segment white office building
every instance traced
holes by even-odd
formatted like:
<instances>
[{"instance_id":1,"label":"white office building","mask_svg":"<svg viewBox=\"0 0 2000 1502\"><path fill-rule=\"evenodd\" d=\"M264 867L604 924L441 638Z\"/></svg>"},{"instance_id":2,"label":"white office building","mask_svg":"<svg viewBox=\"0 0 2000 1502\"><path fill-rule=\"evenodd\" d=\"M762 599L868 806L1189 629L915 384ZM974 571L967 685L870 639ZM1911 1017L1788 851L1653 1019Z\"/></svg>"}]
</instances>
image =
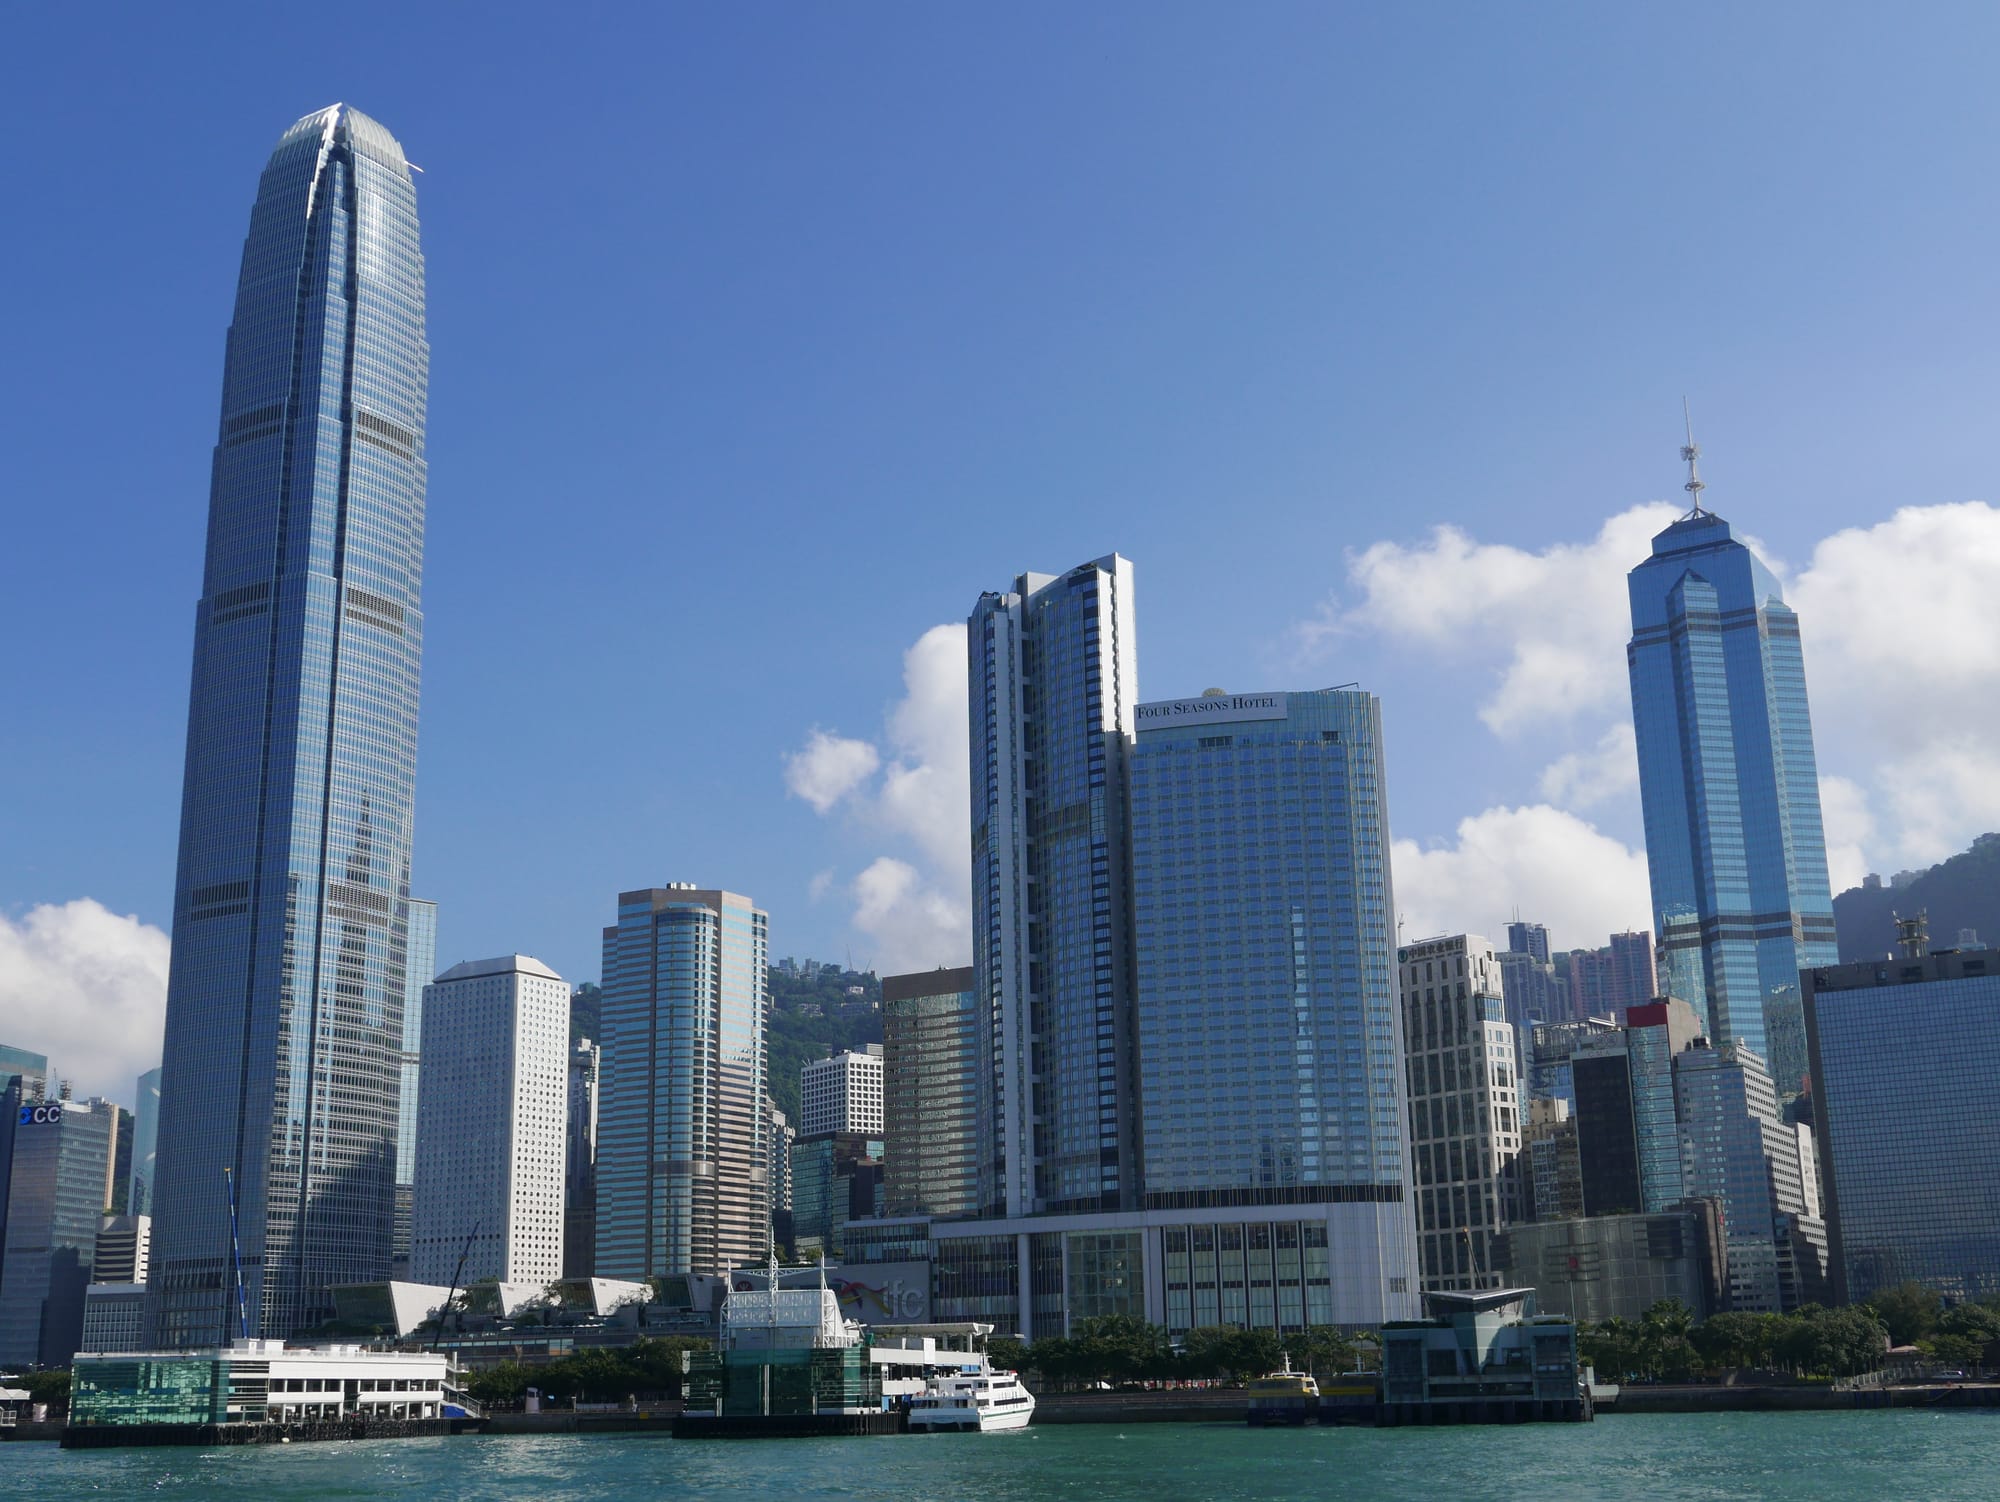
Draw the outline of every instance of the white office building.
<instances>
[{"instance_id":1,"label":"white office building","mask_svg":"<svg viewBox=\"0 0 2000 1502\"><path fill-rule=\"evenodd\" d=\"M540 961L519 954L457 964L425 989L411 1262L414 1281L463 1286L483 1279L543 1285L562 1277L566 1142L569 1119L569 985Z\"/></svg>"},{"instance_id":2,"label":"white office building","mask_svg":"<svg viewBox=\"0 0 2000 1502\"><path fill-rule=\"evenodd\" d=\"M801 1068L801 1124L800 1137L826 1132L881 1134L884 1126L883 1097L884 1062L881 1045L868 1045L865 1052L846 1052L824 1059L808 1061Z\"/></svg>"},{"instance_id":3,"label":"white office building","mask_svg":"<svg viewBox=\"0 0 2000 1502\"><path fill-rule=\"evenodd\" d=\"M1503 1286L1493 1255L1493 1238L1518 1215L1515 1162L1521 1150L1520 1084L1514 1029L1507 1019L1500 961L1492 945L1480 936L1463 934L1430 939L1401 947L1399 954L1410 1128L1424 1291L1486 1291Z\"/></svg>"}]
</instances>

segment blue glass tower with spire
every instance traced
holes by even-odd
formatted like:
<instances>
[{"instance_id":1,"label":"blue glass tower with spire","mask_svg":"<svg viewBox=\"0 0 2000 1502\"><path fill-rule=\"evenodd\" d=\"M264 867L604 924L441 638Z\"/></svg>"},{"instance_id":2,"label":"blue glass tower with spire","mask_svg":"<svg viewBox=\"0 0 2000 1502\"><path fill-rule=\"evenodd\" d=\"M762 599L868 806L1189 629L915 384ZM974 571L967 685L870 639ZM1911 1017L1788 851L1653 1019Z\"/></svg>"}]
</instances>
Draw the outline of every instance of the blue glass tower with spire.
<instances>
[{"instance_id":1,"label":"blue glass tower with spire","mask_svg":"<svg viewBox=\"0 0 2000 1502\"><path fill-rule=\"evenodd\" d=\"M1655 924L1662 955L1661 987L1696 1006L1716 1040L1736 1040L1764 1058L1787 1051L1799 1005L1799 971L1838 960L1799 623L1771 572L1702 501L1697 449L1690 434L1684 451L1692 509L1654 538L1651 556L1628 574L1633 631L1628 656Z\"/></svg>"},{"instance_id":2,"label":"blue glass tower with spire","mask_svg":"<svg viewBox=\"0 0 2000 1502\"><path fill-rule=\"evenodd\" d=\"M149 1327L160 1346L202 1345L243 1332L277 1338L331 1316L330 1286L389 1276L402 1047L420 653L427 371L423 268L412 174L399 143L376 121L340 104L302 119L281 137L263 172L244 248L227 348L194 650L162 1078ZM231 1237L230 1182L240 1228L241 1299Z\"/></svg>"}]
</instances>

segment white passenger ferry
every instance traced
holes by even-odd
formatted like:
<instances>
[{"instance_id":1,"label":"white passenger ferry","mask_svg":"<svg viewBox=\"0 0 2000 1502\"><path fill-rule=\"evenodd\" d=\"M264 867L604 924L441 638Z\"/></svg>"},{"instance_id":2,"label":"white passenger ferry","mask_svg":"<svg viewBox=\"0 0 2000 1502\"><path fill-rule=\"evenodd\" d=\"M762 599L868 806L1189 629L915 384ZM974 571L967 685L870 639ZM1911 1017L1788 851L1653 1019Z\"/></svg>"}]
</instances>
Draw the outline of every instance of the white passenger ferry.
<instances>
[{"instance_id":1,"label":"white passenger ferry","mask_svg":"<svg viewBox=\"0 0 2000 1502\"><path fill-rule=\"evenodd\" d=\"M982 1371L940 1375L931 1380L923 1394L911 1399L907 1422L912 1432L969 1431L987 1432L1027 1428L1035 1407L1035 1399L1012 1371L987 1369Z\"/></svg>"}]
</instances>

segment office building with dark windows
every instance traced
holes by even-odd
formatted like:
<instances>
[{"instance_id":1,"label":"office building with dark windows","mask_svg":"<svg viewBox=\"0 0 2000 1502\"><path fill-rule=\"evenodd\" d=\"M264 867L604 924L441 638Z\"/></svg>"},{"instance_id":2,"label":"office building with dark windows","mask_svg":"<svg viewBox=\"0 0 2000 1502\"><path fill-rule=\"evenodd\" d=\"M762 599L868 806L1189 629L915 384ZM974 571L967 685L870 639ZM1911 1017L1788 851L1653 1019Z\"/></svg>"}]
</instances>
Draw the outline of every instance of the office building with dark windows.
<instances>
[{"instance_id":1,"label":"office building with dark windows","mask_svg":"<svg viewBox=\"0 0 2000 1502\"><path fill-rule=\"evenodd\" d=\"M1507 1022L1497 953L1477 935L1455 935L1403 946L1398 952L1417 1224L1424 1290L1484 1291L1502 1286L1491 1252L1493 1236L1520 1216L1521 1090L1514 1050L1514 1028Z\"/></svg>"},{"instance_id":2,"label":"office building with dark windows","mask_svg":"<svg viewBox=\"0 0 2000 1502\"><path fill-rule=\"evenodd\" d=\"M2000 1121L1991 1106L1994 1081L2000 1078L2000 952L1981 950L1894 958L1811 969L1802 976L1812 1073L1835 1292L1840 1300L1861 1301L1904 1281L1918 1281L1958 1301L2000 1294Z\"/></svg>"},{"instance_id":3,"label":"office building with dark windows","mask_svg":"<svg viewBox=\"0 0 2000 1502\"><path fill-rule=\"evenodd\" d=\"M4 1258L0 1260L0 1367L63 1366L81 1346L86 1289L92 1280L99 1231L113 1192L116 1130L119 1108L109 1101L48 1099L17 1109L15 1139L8 1184Z\"/></svg>"},{"instance_id":4,"label":"office building with dark windows","mask_svg":"<svg viewBox=\"0 0 2000 1502\"><path fill-rule=\"evenodd\" d=\"M390 1271L407 963L419 677L428 351L415 189L401 145L378 123L341 104L303 118L283 135L265 167L249 223L228 337L193 660L158 1134L149 1338L160 1347L210 1346L242 1334L277 1338L332 1317L332 1285L385 1279ZM233 1196L245 1298L234 1298Z\"/></svg>"},{"instance_id":5,"label":"office building with dark windows","mask_svg":"<svg viewBox=\"0 0 2000 1502\"><path fill-rule=\"evenodd\" d=\"M1011 590L982 595L968 622L974 979L989 1033L981 1082L981 1209L990 1216L1135 1208L1140 1196L1129 873L1128 774L1138 695L1132 564L1114 553L1056 575L1022 574Z\"/></svg>"},{"instance_id":6,"label":"office building with dark windows","mask_svg":"<svg viewBox=\"0 0 2000 1502\"><path fill-rule=\"evenodd\" d=\"M926 1215L949 1218L977 1213L980 1151L978 1102L982 1036L973 969L969 966L883 977L883 1116L885 1213L891 1216Z\"/></svg>"},{"instance_id":7,"label":"office building with dark windows","mask_svg":"<svg viewBox=\"0 0 2000 1502\"><path fill-rule=\"evenodd\" d=\"M739 894L685 884L621 893L616 924L603 930L601 1067L596 1175L596 1274L635 1280L676 1273L720 1274L766 1257L771 1237L768 1095L768 916Z\"/></svg>"},{"instance_id":8,"label":"office building with dark windows","mask_svg":"<svg viewBox=\"0 0 2000 1502\"><path fill-rule=\"evenodd\" d=\"M1657 989L1691 1002L1715 1041L1739 1041L1762 1059L1769 1057L1772 1013L1781 1039L1794 1032L1787 1017L1798 1009L1798 971L1838 961L1799 621L1770 570L1703 505L1692 438L1684 451L1694 509L1653 538L1652 555L1628 575L1632 627L1628 658L1652 898L1662 966ZM1780 1079L1782 1093L1796 1093L1798 1080Z\"/></svg>"}]
</instances>

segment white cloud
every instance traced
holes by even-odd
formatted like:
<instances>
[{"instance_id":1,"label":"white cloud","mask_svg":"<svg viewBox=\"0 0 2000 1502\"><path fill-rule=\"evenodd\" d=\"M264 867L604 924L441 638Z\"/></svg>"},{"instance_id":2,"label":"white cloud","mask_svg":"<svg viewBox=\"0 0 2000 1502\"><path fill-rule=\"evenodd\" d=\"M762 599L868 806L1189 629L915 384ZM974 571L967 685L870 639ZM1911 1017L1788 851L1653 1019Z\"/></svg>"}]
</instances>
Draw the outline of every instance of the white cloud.
<instances>
[{"instance_id":1,"label":"white cloud","mask_svg":"<svg viewBox=\"0 0 2000 1502\"><path fill-rule=\"evenodd\" d=\"M1455 843L1424 848L1413 840L1395 840L1391 849L1394 892L1404 943L1439 933L1473 931L1504 945L1505 925L1514 912L1548 925L1554 942L1564 948L1600 944L1608 933L1651 928L1649 885L1645 857L1572 814L1543 804L1520 807L1495 807L1459 821Z\"/></svg>"},{"instance_id":2,"label":"white cloud","mask_svg":"<svg viewBox=\"0 0 2000 1502\"><path fill-rule=\"evenodd\" d=\"M840 807L869 835L896 843L916 860L887 855L876 857L844 890L854 905L852 925L872 942L871 963L885 972L964 963L971 948L966 655L965 626L949 623L928 629L904 654L904 694L886 714L882 743L845 739L815 728L801 750L786 758L786 786L824 815ZM815 895L831 886L815 881Z\"/></svg>"},{"instance_id":3,"label":"white cloud","mask_svg":"<svg viewBox=\"0 0 2000 1502\"><path fill-rule=\"evenodd\" d=\"M870 777L880 766L880 756L870 742L840 737L814 727L804 748L785 757L785 780L788 790L823 814Z\"/></svg>"},{"instance_id":4,"label":"white cloud","mask_svg":"<svg viewBox=\"0 0 2000 1502\"><path fill-rule=\"evenodd\" d=\"M1542 772L1539 786L1540 796L1547 802L1573 811L1590 808L1632 793L1638 785L1636 741L1630 721L1620 721L1609 727L1590 751L1566 753Z\"/></svg>"},{"instance_id":5,"label":"white cloud","mask_svg":"<svg viewBox=\"0 0 2000 1502\"><path fill-rule=\"evenodd\" d=\"M1538 723L1599 711L1623 702L1627 691L1622 647L1630 631L1624 574L1648 552L1650 538L1679 512L1673 504L1653 502L1609 518L1588 543L1558 543L1540 552L1476 541L1457 527L1437 526L1424 544L1378 542L1346 558L1349 584L1360 600L1349 607L1328 601L1314 618L1293 628L1293 639L1306 657L1318 656L1341 636L1371 632L1489 666L1497 680L1478 713L1495 734L1510 738Z\"/></svg>"},{"instance_id":6,"label":"white cloud","mask_svg":"<svg viewBox=\"0 0 2000 1502\"><path fill-rule=\"evenodd\" d=\"M1867 871L1932 863L2000 825L2000 751L2000 679L2000 507L1968 502L1903 508L1876 526L1845 529L1820 541L1785 590L1800 616L1835 891ZM1617 727L1589 749L1567 752L1543 770L1535 792L1545 801L1576 810L1629 806L1636 780L1622 648L1630 633L1624 576L1677 508L1665 503L1634 507L1610 519L1586 542L1557 542L1538 552L1478 541L1457 528L1438 527L1421 543L1379 542L1349 555L1347 600L1329 600L1290 634L1307 654L1368 634L1495 676L1478 712L1490 731L1506 741L1583 716L1609 714ZM1739 528L1738 535L1782 574L1769 549Z\"/></svg>"},{"instance_id":7,"label":"white cloud","mask_svg":"<svg viewBox=\"0 0 2000 1502\"><path fill-rule=\"evenodd\" d=\"M137 1076L160 1064L170 944L168 934L131 916L119 916L88 898L33 907L18 921L0 913L0 1028L7 1043L49 1056L52 1070L73 1082L80 1096L102 1095L128 1104L133 1101Z\"/></svg>"}]
</instances>

